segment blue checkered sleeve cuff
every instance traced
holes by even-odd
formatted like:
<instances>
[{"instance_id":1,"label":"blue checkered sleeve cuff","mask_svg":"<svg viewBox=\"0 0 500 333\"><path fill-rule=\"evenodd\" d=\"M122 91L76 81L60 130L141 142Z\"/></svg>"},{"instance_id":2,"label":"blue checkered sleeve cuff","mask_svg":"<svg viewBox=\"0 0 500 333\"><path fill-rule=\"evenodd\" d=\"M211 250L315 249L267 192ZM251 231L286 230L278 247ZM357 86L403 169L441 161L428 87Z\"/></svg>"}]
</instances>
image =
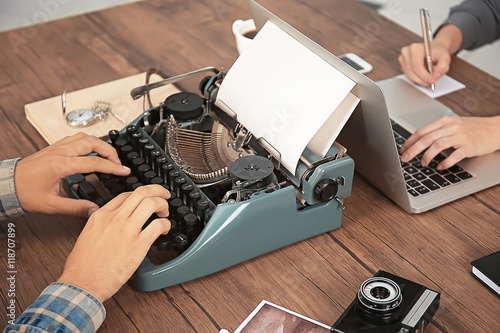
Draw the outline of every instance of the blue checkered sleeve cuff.
<instances>
[{"instance_id":1,"label":"blue checkered sleeve cuff","mask_svg":"<svg viewBox=\"0 0 500 333\"><path fill-rule=\"evenodd\" d=\"M14 323L6 327L3 333L26 332L49 332L72 333L78 332L85 333L95 332L103 322L105 317L105 309L101 302L87 292L75 286L64 283L56 282L49 285L32 305L28 307Z\"/></svg>"},{"instance_id":2,"label":"blue checkered sleeve cuff","mask_svg":"<svg viewBox=\"0 0 500 333\"><path fill-rule=\"evenodd\" d=\"M15 188L14 179L14 173L16 165L20 158L0 161L0 220L15 217L24 214L24 212L21 207L18 200Z\"/></svg>"}]
</instances>

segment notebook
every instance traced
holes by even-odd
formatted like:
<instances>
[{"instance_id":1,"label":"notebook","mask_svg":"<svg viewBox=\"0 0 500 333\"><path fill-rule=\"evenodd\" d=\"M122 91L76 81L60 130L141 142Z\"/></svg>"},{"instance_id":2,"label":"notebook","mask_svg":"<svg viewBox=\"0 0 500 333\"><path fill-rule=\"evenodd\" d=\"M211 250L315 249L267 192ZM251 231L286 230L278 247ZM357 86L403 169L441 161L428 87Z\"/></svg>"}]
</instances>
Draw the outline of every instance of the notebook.
<instances>
[{"instance_id":1,"label":"notebook","mask_svg":"<svg viewBox=\"0 0 500 333\"><path fill-rule=\"evenodd\" d=\"M491 290L500 298L500 251L496 252L471 262L472 266L471 270L471 274L475 277Z\"/></svg>"}]
</instances>

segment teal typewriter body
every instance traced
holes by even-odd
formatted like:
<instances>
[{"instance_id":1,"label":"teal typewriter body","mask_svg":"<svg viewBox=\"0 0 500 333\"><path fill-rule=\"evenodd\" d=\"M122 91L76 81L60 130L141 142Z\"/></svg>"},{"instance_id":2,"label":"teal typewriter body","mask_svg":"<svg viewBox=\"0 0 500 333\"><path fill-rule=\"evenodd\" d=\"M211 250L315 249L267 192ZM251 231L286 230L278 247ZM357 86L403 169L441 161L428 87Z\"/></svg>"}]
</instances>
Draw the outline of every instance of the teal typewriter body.
<instances>
[{"instance_id":1,"label":"teal typewriter body","mask_svg":"<svg viewBox=\"0 0 500 333\"><path fill-rule=\"evenodd\" d=\"M93 184L87 175L74 175L63 180L63 187L72 197L88 199L102 205L123 191L131 191L140 186L155 184L164 185L173 195L169 200L172 228L169 234L160 236L130 281L140 290L151 291L182 283L211 274L255 257L303 240L341 227L345 198L350 195L353 181L354 163L340 144L335 143L324 157L320 158L306 148L296 170L287 170L280 162L280 155L259 138L255 137L231 115L224 112L215 105L218 85L225 75L211 68L215 74L204 78L200 84L201 94L183 92L166 97L165 102L148 110L121 131L111 131L109 141L116 149L123 164L131 167L131 175L124 177L100 174L98 184Z\"/></svg>"}]
</instances>

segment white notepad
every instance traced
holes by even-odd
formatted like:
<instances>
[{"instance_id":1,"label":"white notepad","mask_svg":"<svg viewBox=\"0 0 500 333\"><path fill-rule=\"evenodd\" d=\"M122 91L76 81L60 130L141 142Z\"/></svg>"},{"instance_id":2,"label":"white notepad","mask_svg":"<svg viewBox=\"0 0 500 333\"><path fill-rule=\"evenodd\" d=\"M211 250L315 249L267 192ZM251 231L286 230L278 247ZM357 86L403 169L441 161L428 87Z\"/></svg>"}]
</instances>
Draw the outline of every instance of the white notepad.
<instances>
[{"instance_id":1,"label":"white notepad","mask_svg":"<svg viewBox=\"0 0 500 333\"><path fill-rule=\"evenodd\" d=\"M359 101L357 97L350 93L355 83L312 51L268 20L253 40L252 47L245 51L232 66L222 83L217 98L218 105L222 108L228 108L237 114L237 120L247 128L257 138L263 138L273 146L281 155L281 163L290 171L294 172L301 154L308 145L312 152L321 157L325 155Z\"/></svg>"},{"instance_id":2,"label":"white notepad","mask_svg":"<svg viewBox=\"0 0 500 333\"><path fill-rule=\"evenodd\" d=\"M425 94L432 98L436 98L453 92L462 89L466 87L464 84L454 79L447 75L443 75L435 84L435 89L434 93L429 87L424 87L414 83L404 74L396 76L399 78L404 80L412 85Z\"/></svg>"}]
</instances>

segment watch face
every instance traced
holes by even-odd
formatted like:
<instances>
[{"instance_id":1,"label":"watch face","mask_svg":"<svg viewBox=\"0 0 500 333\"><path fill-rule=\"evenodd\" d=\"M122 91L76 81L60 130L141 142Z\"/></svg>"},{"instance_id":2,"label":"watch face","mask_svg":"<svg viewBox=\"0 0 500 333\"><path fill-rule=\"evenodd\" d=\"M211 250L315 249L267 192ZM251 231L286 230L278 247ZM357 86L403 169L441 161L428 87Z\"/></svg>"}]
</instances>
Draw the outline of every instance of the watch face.
<instances>
[{"instance_id":1,"label":"watch face","mask_svg":"<svg viewBox=\"0 0 500 333\"><path fill-rule=\"evenodd\" d=\"M80 109L72 111L66 115L66 120L69 125L78 127L79 126L86 126L91 124L91 123L95 121L96 117L95 113L93 110L87 109Z\"/></svg>"}]
</instances>

